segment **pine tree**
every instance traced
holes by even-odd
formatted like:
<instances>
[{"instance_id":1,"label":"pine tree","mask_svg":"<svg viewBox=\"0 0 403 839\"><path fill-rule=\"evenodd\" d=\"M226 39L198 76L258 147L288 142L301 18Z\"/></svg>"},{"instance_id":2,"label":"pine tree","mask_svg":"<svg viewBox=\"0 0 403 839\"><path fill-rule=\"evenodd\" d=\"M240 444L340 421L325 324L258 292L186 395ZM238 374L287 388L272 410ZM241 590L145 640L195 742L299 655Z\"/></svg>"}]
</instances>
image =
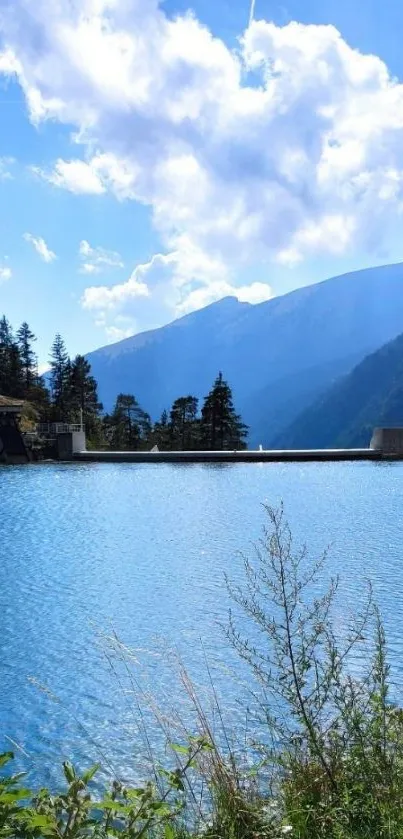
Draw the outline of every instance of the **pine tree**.
<instances>
[{"instance_id":1,"label":"pine tree","mask_svg":"<svg viewBox=\"0 0 403 839\"><path fill-rule=\"evenodd\" d=\"M41 376L38 375L37 379L31 387L29 393L29 401L37 411L37 419L45 422L51 419L51 415L50 394Z\"/></svg>"},{"instance_id":2,"label":"pine tree","mask_svg":"<svg viewBox=\"0 0 403 839\"><path fill-rule=\"evenodd\" d=\"M0 395L10 395L10 388L11 384L10 377L10 350L13 340L11 326L4 314L0 320Z\"/></svg>"},{"instance_id":3,"label":"pine tree","mask_svg":"<svg viewBox=\"0 0 403 839\"><path fill-rule=\"evenodd\" d=\"M54 419L57 421L69 421L69 410L71 363L63 340L59 333L55 337L51 350L50 365L50 373L51 393Z\"/></svg>"},{"instance_id":4,"label":"pine tree","mask_svg":"<svg viewBox=\"0 0 403 839\"><path fill-rule=\"evenodd\" d=\"M33 386L38 384L37 359L31 344L36 341L36 337L31 331L27 322L23 322L17 332L17 342L19 349L22 367L24 381L25 397L29 399Z\"/></svg>"},{"instance_id":5,"label":"pine tree","mask_svg":"<svg viewBox=\"0 0 403 839\"><path fill-rule=\"evenodd\" d=\"M4 314L0 320L0 345L3 349L11 346L13 342L13 336L11 324L8 320Z\"/></svg>"},{"instance_id":6,"label":"pine tree","mask_svg":"<svg viewBox=\"0 0 403 839\"><path fill-rule=\"evenodd\" d=\"M158 446L159 450L164 451L171 449L171 441L170 428L167 411L164 409L159 420L154 425L149 439L150 447Z\"/></svg>"},{"instance_id":7,"label":"pine tree","mask_svg":"<svg viewBox=\"0 0 403 839\"><path fill-rule=\"evenodd\" d=\"M14 339L12 328L4 314L0 320L0 394L17 398L22 398L24 395L22 362L18 345Z\"/></svg>"},{"instance_id":8,"label":"pine tree","mask_svg":"<svg viewBox=\"0 0 403 839\"><path fill-rule=\"evenodd\" d=\"M238 450L246 447L247 427L242 421L240 416L236 414L233 403L232 391L220 372L214 383L213 387L204 402L200 427L201 433L201 447L206 450Z\"/></svg>"},{"instance_id":9,"label":"pine tree","mask_svg":"<svg viewBox=\"0 0 403 839\"><path fill-rule=\"evenodd\" d=\"M123 449L136 450L145 446L149 441L151 433L151 421L150 417L141 407L134 396L130 394L118 394L112 415L105 417L104 422L106 436L110 445L114 449Z\"/></svg>"},{"instance_id":10,"label":"pine tree","mask_svg":"<svg viewBox=\"0 0 403 839\"><path fill-rule=\"evenodd\" d=\"M91 366L84 356L77 355L71 364L70 372L68 393L69 411L70 419L75 422L79 422L82 416L86 429L89 438L96 436L99 431L98 417L103 405L98 401L97 387L97 383L95 379L91 374Z\"/></svg>"},{"instance_id":11,"label":"pine tree","mask_svg":"<svg viewBox=\"0 0 403 839\"><path fill-rule=\"evenodd\" d=\"M172 449L187 450L198 448L199 436L199 422L197 418L198 402L197 397L189 396L179 398L173 403L170 414L171 445Z\"/></svg>"},{"instance_id":12,"label":"pine tree","mask_svg":"<svg viewBox=\"0 0 403 839\"><path fill-rule=\"evenodd\" d=\"M9 363L10 395L19 398L24 398L24 381L23 368L19 348L16 342L13 343L9 351Z\"/></svg>"}]
</instances>

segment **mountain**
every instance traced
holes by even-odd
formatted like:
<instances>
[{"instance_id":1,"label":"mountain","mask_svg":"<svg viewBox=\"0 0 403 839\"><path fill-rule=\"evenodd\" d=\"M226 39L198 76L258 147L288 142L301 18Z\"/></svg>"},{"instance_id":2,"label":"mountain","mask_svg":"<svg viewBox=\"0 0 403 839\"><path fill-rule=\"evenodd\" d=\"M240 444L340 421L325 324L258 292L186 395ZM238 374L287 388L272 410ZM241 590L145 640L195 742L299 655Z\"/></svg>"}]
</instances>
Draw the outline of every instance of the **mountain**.
<instances>
[{"instance_id":1,"label":"mountain","mask_svg":"<svg viewBox=\"0 0 403 839\"><path fill-rule=\"evenodd\" d=\"M364 447L369 445L374 426L403 426L403 333L374 353L369 355L346 376L342 378L309 408L301 413L290 427L273 440L273 447L278 448L309 448Z\"/></svg>"},{"instance_id":2,"label":"mountain","mask_svg":"<svg viewBox=\"0 0 403 839\"><path fill-rule=\"evenodd\" d=\"M236 406L251 429L249 445L267 444L340 377L346 374L367 355L401 333L403 329L403 263L354 272L300 289L257 305L240 303L234 298L226 298L158 329L146 332L102 348L87 356L99 384L100 397L109 411L119 391L134 393L144 408L155 418L178 396L190 393L203 398L220 369L232 386Z\"/></svg>"},{"instance_id":3,"label":"mountain","mask_svg":"<svg viewBox=\"0 0 403 839\"><path fill-rule=\"evenodd\" d=\"M98 380L100 397L106 409L110 410L119 392L134 393L144 408L156 419L165 408L169 409L174 399L181 395L193 394L202 397L208 392L223 360L223 369L228 377L224 361L230 354L230 349L236 341L237 323L243 316L245 309L252 308L247 304L240 304L236 298L228 297L155 330L144 332L91 353L87 357L91 364L93 374Z\"/></svg>"}]
</instances>

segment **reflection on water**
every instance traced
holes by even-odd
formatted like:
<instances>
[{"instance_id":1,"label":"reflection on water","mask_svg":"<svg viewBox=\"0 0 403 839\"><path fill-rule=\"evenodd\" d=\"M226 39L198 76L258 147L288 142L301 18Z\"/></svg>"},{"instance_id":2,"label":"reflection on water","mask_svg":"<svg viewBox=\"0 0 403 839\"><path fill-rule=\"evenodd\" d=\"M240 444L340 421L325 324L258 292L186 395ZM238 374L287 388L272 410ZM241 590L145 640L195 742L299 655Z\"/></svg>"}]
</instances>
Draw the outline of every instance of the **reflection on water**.
<instances>
[{"instance_id":1,"label":"reflection on water","mask_svg":"<svg viewBox=\"0 0 403 839\"><path fill-rule=\"evenodd\" d=\"M130 776L139 758L137 722L133 699L113 669L98 634L115 632L125 644L137 650L133 671L136 680L144 678L163 705L165 696L180 710L180 691L165 649L171 648L179 652L196 681L204 682L208 659L230 715L240 716L239 694L224 672L235 663L219 625L227 618L228 598L223 580L226 571L236 580L241 570L240 552L250 552L265 519L262 504L283 502L296 540L306 541L313 556L330 546L329 573L341 573L343 609L353 607L362 596L363 578L370 578L384 615L397 684L403 681L401 650L403 571L402 466L398 464L343 463L303 464L159 465L110 464L44 465L0 469L0 606L1 730L27 752L21 759L31 768L31 782L53 782L56 763L67 757L83 763L108 757L114 767ZM10 747L6 738L0 747Z\"/></svg>"}]
</instances>

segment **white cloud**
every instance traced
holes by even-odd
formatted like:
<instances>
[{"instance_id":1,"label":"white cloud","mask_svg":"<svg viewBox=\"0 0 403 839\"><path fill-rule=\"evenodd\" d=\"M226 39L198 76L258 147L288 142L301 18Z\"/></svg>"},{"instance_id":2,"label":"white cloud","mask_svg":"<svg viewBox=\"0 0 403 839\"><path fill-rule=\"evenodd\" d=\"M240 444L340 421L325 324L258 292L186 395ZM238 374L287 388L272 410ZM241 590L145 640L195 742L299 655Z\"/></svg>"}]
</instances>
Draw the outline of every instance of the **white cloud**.
<instances>
[{"instance_id":1,"label":"white cloud","mask_svg":"<svg viewBox=\"0 0 403 839\"><path fill-rule=\"evenodd\" d=\"M14 52L10 49L6 49L6 50L0 53L0 73L8 75L17 75L22 74L22 70L21 66L15 56Z\"/></svg>"},{"instance_id":2,"label":"white cloud","mask_svg":"<svg viewBox=\"0 0 403 839\"><path fill-rule=\"evenodd\" d=\"M81 240L79 248L79 256L81 261L80 270L81 273L92 275L102 273L103 271L115 268L123 268L124 264L119 253L115 251L107 250L101 247L93 247L85 240Z\"/></svg>"},{"instance_id":3,"label":"white cloud","mask_svg":"<svg viewBox=\"0 0 403 839\"><path fill-rule=\"evenodd\" d=\"M43 362L38 364L38 374L41 376L50 371L49 363L48 362Z\"/></svg>"},{"instance_id":4,"label":"white cloud","mask_svg":"<svg viewBox=\"0 0 403 839\"><path fill-rule=\"evenodd\" d=\"M330 214L322 217L319 223L309 221L298 230L294 235L289 246L277 254L277 260L280 264L293 265L302 261L304 253L308 250L320 250L325 242L327 251L332 254L342 254L353 239L356 227L356 220L353 215L348 216L340 214Z\"/></svg>"},{"instance_id":5,"label":"white cloud","mask_svg":"<svg viewBox=\"0 0 403 839\"><path fill-rule=\"evenodd\" d=\"M8 156L0 157L0 181L12 179L13 176L10 170L15 162L15 158Z\"/></svg>"},{"instance_id":6,"label":"white cloud","mask_svg":"<svg viewBox=\"0 0 403 839\"><path fill-rule=\"evenodd\" d=\"M31 166L31 170L34 174L53 185L67 190L75 194L90 195L100 195L110 189L118 199L135 198L134 184L136 173L132 163L127 163L122 159L118 159L112 154L98 154L87 161L76 159L68 160L58 159L52 168L46 169L36 166Z\"/></svg>"},{"instance_id":7,"label":"white cloud","mask_svg":"<svg viewBox=\"0 0 403 839\"><path fill-rule=\"evenodd\" d=\"M52 170L48 171L36 166L32 166L32 171L55 186L64 188L76 194L93 194L97 195L105 192L105 188L93 165L81 160L66 161L59 159Z\"/></svg>"},{"instance_id":8,"label":"white cloud","mask_svg":"<svg viewBox=\"0 0 403 839\"><path fill-rule=\"evenodd\" d=\"M244 286L234 286L228 283L224 282L213 285L205 286L192 290L189 294L177 308L178 314L184 314L205 306L221 298L229 296L237 297L240 302L246 302L254 304L263 302L273 297L273 290L268 284L257 282Z\"/></svg>"},{"instance_id":9,"label":"white cloud","mask_svg":"<svg viewBox=\"0 0 403 839\"><path fill-rule=\"evenodd\" d=\"M32 245L37 253L44 262L49 263L53 261L57 258L55 253L49 248L45 241L42 237L36 237L29 233L25 233L23 238Z\"/></svg>"},{"instance_id":10,"label":"white cloud","mask_svg":"<svg viewBox=\"0 0 403 839\"><path fill-rule=\"evenodd\" d=\"M273 290L267 283L261 282L254 282L249 285L233 287L233 294L237 297L240 302L247 302L253 304L257 304L266 301L274 296Z\"/></svg>"},{"instance_id":11,"label":"white cloud","mask_svg":"<svg viewBox=\"0 0 403 839\"><path fill-rule=\"evenodd\" d=\"M12 270L7 266L5 266L0 264L0 284L7 281L11 278L12 274Z\"/></svg>"},{"instance_id":12,"label":"white cloud","mask_svg":"<svg viewBox=\"0 0 403 839\"><path fill-rule=\"evenodd\" d=\"M391 77L385 64L377 57L352 49L333 26L304 25L293 22L281 27L252 17L235 53L190 14L169 18L155 0L86 0L51 4L46 0L21 0L6 7L1 19L7 51L0 55L0 70L19 78L32 122L52 119L74 128L75 149L70 160L59 159L47 170L36 168L36 172L56 186L76 193L98 195L110 192L119 200L139 201L150 207L163 252L144 266L138 266L126 282L112 286L91 286L83 294L83 305L94 310L116 310L134 305L161 307L174 314L233 289L245 299L259 299L271 293L267 284L254 283L246 287L244 277L258 266L260 277L270 263L295 264L310 257L346 255L359 249L368 252L381 244L403 209L403 86ZM97 273L95 261L85 259L82 270L90 276Z\"/></svg>"},{"instance_id":13,"label":"white cloud","mask_svg":"<svg viewBox=\"0 0 403 839\"><path fill-rule=\"evenodd\" d=\"M93 263L87 263L85 262L81 264L80 268L80 272L86 274L96 274L100 272L100 269Z\"/></svg>"},{"instance_id":14,"label":"white cloud","mask_svg":"<svg viewBox=\"0 0 403 839\"><path fill-rule=\"evenodd\" d=\"M251 0L250 4L249 21L249 26L251 25L254 19L255 12L255 8L256 0Z\"/></svg>"},{"instance_id":15,"label":"white cloud","mask_svg":"<svg viewBox=\"0 0 403 839\"><path fill-rule=\"evenodd\" d=\"M109 343L112 343L120 341L133 335L133 329L129 328L123 328L111 325L113 326L106 326L105 330L107 338Z\"/></svg>"},{"instance_id":16,"label":"white cloud","mask_svg":"<svg viewBox=\"0 0 403 839\"><path fill-rule=\"evenodd\" d=\"M123 306L129 301L141 297L150 297L150 291L148 286L144 279L146 275L151 273L154 264L160 265L166 258L160 255L153 257L152 262L145 265L138 266L133 272L128 280L124 282L110 287L103 285L89 287L85 289L82 299L84 308L96 310L117 309Z\"/></svg>"},{"instance_id":17,"label":"white cloud","mask_svg":"<svg viewBox=\"0 0 403 839\"><path fill-rule=\"evenodd\" d=\"M108 324L105 315L101 314L96 317L95 322L95 326L104 330L108 343L112 343L117 342L132 336L139 331L138 325L133 318L122 315L116 315L112 324Z\"/></svg>"},{"instance_id":18,"label":"white cloud","mask_svg":"<svg viewBox=\"0 0 403 839\"><path fill-rule=\"evenodd\" d=\"M100 285L86 288L82 298L83 307L96 313L99 325L104 325L108 335L115 334L116 321L122 320L121 312L131 313L142 324L143 328L153 328L162 320L168 320L173 311L177 315L182 315L226 296L236 296L242 302L258 303L271 298L274 293L267 283L257 282L241 287L233 286L226 277L224 268L219 262L206 258L204 254L192 250L182 242L180 251L154 255L149 262L136 267L127 281L110 286ZM113 330L108 332L107 321L113 318ZM134 331L131 326L130 335Z\"/></svg>"}]
</instances>

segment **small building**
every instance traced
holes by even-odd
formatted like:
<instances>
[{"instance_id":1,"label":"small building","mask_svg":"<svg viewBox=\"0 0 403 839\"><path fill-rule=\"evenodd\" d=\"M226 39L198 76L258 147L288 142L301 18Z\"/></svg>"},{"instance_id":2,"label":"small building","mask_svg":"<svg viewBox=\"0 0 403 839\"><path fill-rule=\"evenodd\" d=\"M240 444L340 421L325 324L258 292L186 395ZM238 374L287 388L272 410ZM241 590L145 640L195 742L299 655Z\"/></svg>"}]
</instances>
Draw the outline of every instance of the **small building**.
<instances>
[{"instance_id":1,"label":"small building","mask_svg":"<svg viewBox=\"0 0 403 839\"><path fill-rule=\"evenodd\" d=\"M24 401L0 395L0 463L6 463L17 464L29 462L30 458L19 428L19 420L22 412Z\"/></svg>"}]
</instances>

